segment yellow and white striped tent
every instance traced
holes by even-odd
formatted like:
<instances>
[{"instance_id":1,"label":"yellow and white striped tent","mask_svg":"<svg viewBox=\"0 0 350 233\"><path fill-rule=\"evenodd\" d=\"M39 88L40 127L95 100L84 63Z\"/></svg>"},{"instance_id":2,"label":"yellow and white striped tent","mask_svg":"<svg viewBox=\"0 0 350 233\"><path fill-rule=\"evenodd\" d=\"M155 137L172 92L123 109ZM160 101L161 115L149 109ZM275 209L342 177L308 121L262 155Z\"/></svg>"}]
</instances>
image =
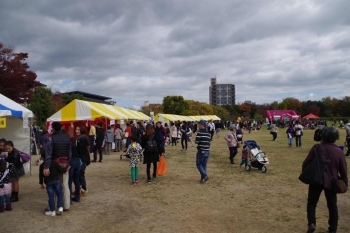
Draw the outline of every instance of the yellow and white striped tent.
<instances>
[{"instance_id":1,"label":"yellow and white striped tent","mask_svg":"<svg viewBox=\"0 0 350 233\"><path fill-rule=\"evenodd\" d=\"M221 120L220 118L215 115L196 116L185 116L169 114L164 114L160 113L155 116L155 121L159 121L163 122L168 121L198 121L202 119L205 120Z\"/></svg>"},{"instance_id":2,"label":"yellow and white striped tent","mask_svg":"<svg viewBox=\"0 0 350 233\"><path fill-rule=\"evenodd\" d=\"M75 99L70 103L57 112L47 119L47 122L58 121L73 121L90 120L103 117L107 118L111 120L149 120L148 116L140 112L120 107L116 106L99 103L91 102L80 100Z\"/></svg>"}]
</instances>

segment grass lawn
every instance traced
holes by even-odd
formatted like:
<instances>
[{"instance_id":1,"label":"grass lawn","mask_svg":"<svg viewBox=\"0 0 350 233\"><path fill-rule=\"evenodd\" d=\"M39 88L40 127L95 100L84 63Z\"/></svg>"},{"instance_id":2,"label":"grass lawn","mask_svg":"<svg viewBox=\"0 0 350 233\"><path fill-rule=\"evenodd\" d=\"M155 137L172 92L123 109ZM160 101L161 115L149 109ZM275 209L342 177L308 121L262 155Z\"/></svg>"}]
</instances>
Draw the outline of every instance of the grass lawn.
<instances>
[{"instance_id":1,"label":"grass lawn","mask_svg":"<svg viewBox=\"0 0 350 233\"><path fill-rule=\"evenodd\" d=\"M279 129L277 141L273 141L269 131L265 128L259 131L244 132L244 139L256 140L271 161L266 174L254 168L248 172L239 167L241 147L233 165L229 163L227 146L223 136L228 132L223 130L220 138L214 138L211 148L211 154L208 164L208 173L210 180L204 184L198 183L200 177L195 165L195 157L196 149L189 144L188 152L180 152L180 145L166 147L166 156L168 171L166 176L160 177L151 184L146 184L145 165L140 166L140 184L131 185L127 159L119 160L120 152L104 156L104 163L91 164L87 169L88 195L82 198L81 203L74 203L69 212L65 212L63 216L49 217L44 216L42 211L47 202L46 191L39 191L37 166L33 165L34 174L20 180L20 202L13 204L14 211L1 214L2 232L63 232L225 232L250 233L279 232L306 232L307 227L306 212L307 187L298 180L302 163L313 143L313 130L306 130L302 139L302 148L288 148L285 129ZM338 232L350 232L350 193L338 195L339 223ZM328 211L323 193L317 208L317 232L326 232L328 225ZM343 146L345 139L345 130L340 128L341 137L337 144Z\"/></svg>"}]
</instances>

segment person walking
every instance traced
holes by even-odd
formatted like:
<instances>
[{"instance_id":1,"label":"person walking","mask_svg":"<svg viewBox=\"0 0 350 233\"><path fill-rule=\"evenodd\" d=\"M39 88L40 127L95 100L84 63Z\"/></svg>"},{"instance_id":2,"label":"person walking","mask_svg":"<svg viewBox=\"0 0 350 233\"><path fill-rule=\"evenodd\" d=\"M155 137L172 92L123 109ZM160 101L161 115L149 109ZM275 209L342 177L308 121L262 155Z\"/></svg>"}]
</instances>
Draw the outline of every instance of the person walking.
<instances>
[{"instance_id":1,"label":"person walking","mask_svg":"<svg viewBox=\"0 0 350 233\"><path fill-rule=\"evenodd\" d=\"M137 141L138 141L137 137L134 134L131 139L131 143L128 148L126 152L126 154L130 156L129 162L130 172L131 176L132 184L136 184L138 183L139 175L139 171L138 169L143 150L141 146Z\"/></svg>"},{"instance_id":2,"label":"person walking","mask_svg":"<svg viewBox=\"0 0 350 233\"><path fill-rule=\"evenodd\" d=\"M78 151L79 157L80 158L82 163L81 166L79 178L79 181L81 185L80 191L81 189L81 193L84 197L86 195L88 191L87 189L86 180L85 176L86 168L90 163L90 150L89 139L86 135L86 129L84 125L80 125L76 127L76 146Z\"/></svg>"},{"instance_id":3,"label":"person walking","mask_svg":"<svg viewBox=\"0 0 350 233\"><path fill-rule=\"evenodd\" d=\"M72 188L72 184L74 181L75 190L74 194L74 198L70 199L75 202L80 202L80 175L82 162L79 156L78 150L77 147L77 143L76 138L72 137L71 139L70 137L71 146L72 156L69 162L70 166L69 173L69 183L68 181L69 188L71 195L73 192Z\"/></svg>"},{"instance_id":4,"label":"person walking","mask_svg":"<svg viewBox=\"0 0 350 233\"><path fill-rule=\"evenodd\" d=\"M295 127L294 125L295 137L296 143L296 147L301 147L301 138L303 134L303 126L298 122L300 121L297 121Z\"/></svg>"},{"instance_id":5,"label":"person walking","mask_svg":"<svg viewBox=\"0 0 350 233\"><path fill-rule=\"evenodd\" d=\"M212 120L209 120L208 126L208 130L211 136L210 139L212 141L215 130L215 125Z\"/></svg>"},{"instance_id":6,"label":"person walking","mask_svg":"<svg viewBox=\"0 0 350 233\"><path fill-rule=\"evenodd\" d=\"M348 123L345 125L346 133L346 139L347 149L346 156L349 157L350 155L350 123Z\"/></svg>"},{"instance_id":7,"label":"person walking","mask_svg":"<svg viewBox=\"0 0 350 233\"><path fill-rule=\"evenodd\" d=\"M271 133L273 137L273 141L275 141L277 138L277 132L278 126L277 128L276 123L274 120L271 125L270 131L270 135Z\"/></svg>"},{"instance_id":8,"label":"person walking","mask_svg":"<svg viewBox=\"0 0 350 233\"><path fill-rule=\"evenodd\" d=\"M97 162L97 154L97 150L99 153L99 160L98 162L100 162L102 163L103 156L102 158L102 147L105 136L105 135L104 131L102 127L102 123L98 123L98 127L96 129L96 138L94 144L94 160L90 161L93 162Z\"/></svg>"},{"instance_id":9,"label":"person walking","mask_svg":"<svg viewBox=\"0 0 350 233\"><path fill-rule=\"evenodd\" d=\"M60 122L53 122L52 125L54 131L50 137L46 145L45 152L45 157L43 173L44 176L47 177L50 175L50 168L52 161L63 160L71 160L71 145L69 137L64 133L66 132L61 131L62 126ZM63 187L63 204L64 210L69 210L71 201L70 196L70 192L68 184L69 178L69 173L68 172L59 174L59 179Z\"/></svg>"},{"instance_id":10,"label":"person walking","mask_svg":"<svg viewBox=\"0 0 350 233\"><path fill-rule=\"evenodd\" d=\"M289 147L292 147L293 139L293 138L295 134L295 132L291 123L286 131L288 143Z\"/></svg>"},{"instance_id":11,"label":"person walking","mask_svg":"<svg viewBox=\"0 0 350 233\"><path fill-rule=\"evenodd\" d=\"M146 170L147 178L147 183L151 183L152 180L150 170L152 163L153 165L153 179L156 179L157 162L159 161L159 156L163 153L161 145L159 139L156 137L153 125L151 124L147 124L146 127L145 133L142 137L141 141L141 145L144 150L143 155L144 155L143 164L147 164Z\"/></svg>"},{"instance_id":12,"label":"person walking","mask_svg":"<svg viewBox=\"0 0 350 233\"><path fill-rule=\"evenodd\" d=\"M170 129L171 139L172 146L174 146L174 143L176 147L177 136L178 134L177 128L174 123L175 122L171 122L170 125L171 125Z\"/></svg>"},{"instance_id":13,"label":"person walking","mask_svg":"<svg viewBox=\"0 0 350 233\"><path fill-rule=\"evenodd\" d=\"M200 179L200 183L204 183L208 181L210 179L209 178L207 174L207 164L210 154L210 146L211 136L207 130L206 129L206 123L203 119L198 122L198 131L196 136L195 143L197 144L196 165L201 177Z\"/></svg>"},{"instance_id":14,"label":"person walking","mask_svg":"<svg viewBox=\"0 0 350 233\"><path fill-rule=\"evenodd\" d=\"M119 152L123 149L122 148L123 132L120 126L120 124L117 124L116 127L114 134L115 136L115 151L113 152Z\"/></svg>"},{"instance_id":15,"label":"person walking","mask_svg":"<svg viewBox=\"0 0 350 233\"><path fill-rule=\"evenodd\" d=\"M12 186L10 180L9 169L8 164L4 159L0 159L0 213L3 213L5 209L7 211L12 211L11 201L10 198ZM4 201L6 202L6 206L5 208Z\"/></svg>"},{"instance_id":16,"label":"person walking","mask_svg":"<svg viewBox=\"0 0 350 233\"><path fill-rule=\"evenodd\" d=\"M236 135L236 127L233 125L232 124L229 128L229 131L225 137L226 142L227 140L227 145L229 149L229 153L230 153L229 159L231 163L231 164L235 164L234 159L236 155L238 152L237 147L238 149L238 139Z\"/></svg>"},{"instance_id":17,"label":"person walking","mask_svg":"<svg viewBox=\"0 0 350 233\"><path fill-rule=\"evenodd\" d=\"M90 152L92 153L94 150L94 144L96 143L94 143L96 139L96 132L97 122L92 122L94 123L90 125L89 135L90 145Z\"/></svg>"},{"instance_id":18,"label":"person walking","mask_svg":"<svg viewBox=\"0 0 350 233\"><path fill-rule=\"evenodd\" d=\"M105 155L110 155L112 148L112 144L114 140L114 134L112 129L111 126L108 126L106 131L105 134L105 139L104 137L105 143Z\"/></svg>"},{"instance_id":19,"label":"person walking","mask_svg":"<svg viewBox=\"0 0 350 233\"><path fill-rule=\"evenodd\" d=\"M181 140L182 150L180 151L187 151L188 145L188 135L189 129L188 125L186 121L183 121L183 122L180 129L181 133Z\"/></svg>"},{"instance_id":20,"label":"person walking","mask_svg":"<svg viewBox=\"0 0 350 233\"><path fill-rule=\"evenodd\" d=\"M343 153L334 142L339 139L339 131L334 127L324 127L321 132L321 136L322 140L320 144L317 144L312 147L302 165L302 169L303 171L316 155L325 163L326 169L324 169L323 180L323 185L309 185L308 191L307 206L308 233L314 232L316 227L316 208L321 192L324 191L329 212L329 218L328 223L329 225L328 232L337 232L338 220L337 194L334 190L333 185L333 174L336 174L337 178L340 174L340 177L348 187L347 164Z\"/></svg>"}]
</instances>

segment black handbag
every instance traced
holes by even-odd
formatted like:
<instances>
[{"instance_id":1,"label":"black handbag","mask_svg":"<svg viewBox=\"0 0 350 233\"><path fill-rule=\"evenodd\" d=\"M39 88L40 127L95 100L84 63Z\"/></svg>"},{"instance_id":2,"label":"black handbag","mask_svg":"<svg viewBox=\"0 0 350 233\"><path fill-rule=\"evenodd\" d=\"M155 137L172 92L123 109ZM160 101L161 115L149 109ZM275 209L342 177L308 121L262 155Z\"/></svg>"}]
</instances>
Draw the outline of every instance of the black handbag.
<instances>
[{"instance_id":1,"label":"black handbag","mask_svg":"<svg viewBox=\"0 0 350 233\"><path fill-rule=\"evenodd\" d=\"M324 175L325 165L323 161L317 156L318 154L317 152L315 156L311 161L310 161L300 175L299 178L300 181L306 184L317 185L322 185L324 182L324 178L323 180Z\"/></svg>"}]
</instances>

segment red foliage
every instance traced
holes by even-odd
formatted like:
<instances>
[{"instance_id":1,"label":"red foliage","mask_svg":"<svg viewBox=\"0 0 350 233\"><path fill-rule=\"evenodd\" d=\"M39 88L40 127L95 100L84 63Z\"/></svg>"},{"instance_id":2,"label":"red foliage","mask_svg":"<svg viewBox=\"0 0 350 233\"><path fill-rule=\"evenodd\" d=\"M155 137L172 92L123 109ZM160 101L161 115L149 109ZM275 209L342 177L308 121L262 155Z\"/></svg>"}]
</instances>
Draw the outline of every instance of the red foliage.
<instances>
[{"instance_id":1,"label":"red foliage","mask_svg":"<svg viewBox=\"0 0 350 233\"><path fill-rule=\"evenodd\" d=\"M4 47L0 42L0 93L13 100L19 103L26 103L30 102L31 96L35 87L39 86L40 84L36 79L37 75L33 72L29 70L29 66L25 61L28 57L28 53L15 53L13 49Z\"/></svg>"}]
</instances>

